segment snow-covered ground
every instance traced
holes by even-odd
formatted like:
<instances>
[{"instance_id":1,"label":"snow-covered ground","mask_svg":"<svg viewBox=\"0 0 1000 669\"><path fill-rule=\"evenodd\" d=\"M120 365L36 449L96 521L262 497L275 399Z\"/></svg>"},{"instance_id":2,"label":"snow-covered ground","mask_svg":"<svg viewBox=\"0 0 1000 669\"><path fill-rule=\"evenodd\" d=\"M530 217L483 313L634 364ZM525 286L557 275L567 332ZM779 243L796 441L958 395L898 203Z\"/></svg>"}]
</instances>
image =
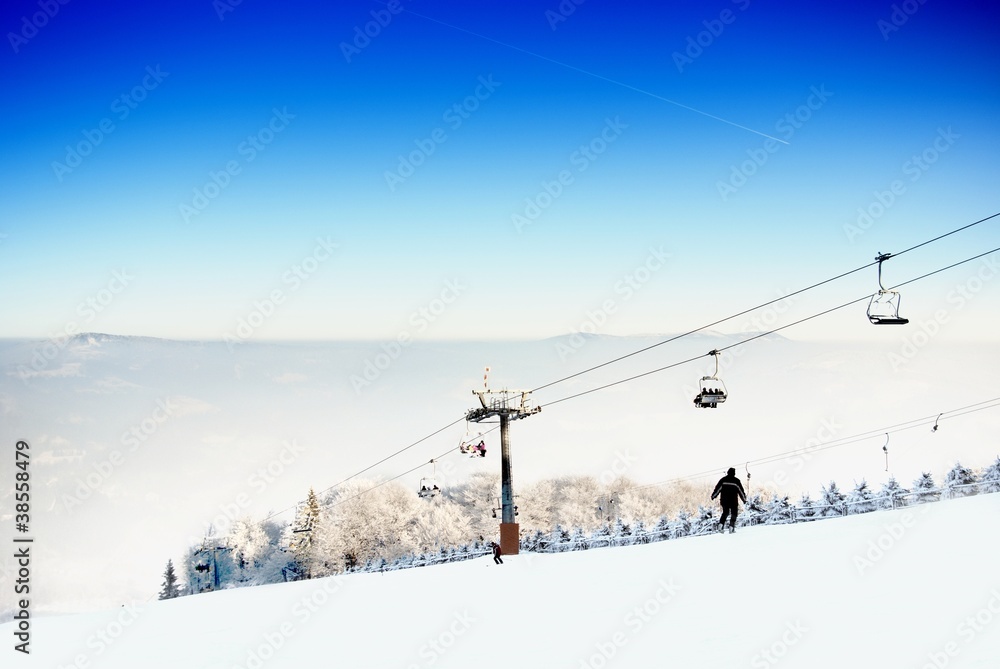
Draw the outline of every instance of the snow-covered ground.
<instances>
[{"instance_id":1,"label":"snow-covered ground","mask_svg":"<svg viewBox=\"0 0 1000 669\"><path fill-rule=\"evenodd\" d=\"M490 558L380 574L364 574L220 592L96 613L33 619L30 657L5 649L5 666L124 668L174 668L437 667L639 667L670 666L730 669L734 667L1000 667L1000 575L996 570L996 516L1000 509L1000 495L994 494L805 524L746 528L733 535L712 535L638 546L559 554L510 556L498 567ZM0 636L12 647L12 624L0 625Z\"/></svg>"}]
</instances>

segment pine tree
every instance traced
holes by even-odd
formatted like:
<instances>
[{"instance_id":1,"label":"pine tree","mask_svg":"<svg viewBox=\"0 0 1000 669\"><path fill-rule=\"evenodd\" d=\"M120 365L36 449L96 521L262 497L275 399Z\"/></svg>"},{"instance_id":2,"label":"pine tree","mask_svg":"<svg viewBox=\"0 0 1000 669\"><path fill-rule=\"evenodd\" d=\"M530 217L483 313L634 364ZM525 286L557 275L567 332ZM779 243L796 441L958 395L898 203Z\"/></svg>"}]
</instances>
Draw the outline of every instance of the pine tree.
<instances>
[{"instance_id":1,"label":"pine tree","mask_svg":"<svg viewBox=\"0 0 1000 669\"><path fill-rule=\"evenodd\" d=\"M763 501L760 494L754 494L748 497L742 513L738 515L738 525L741 527L754 525L760 522L764 515L765 511Z\"/></svg>"},{"instance_id":2,"label":"pine tree","mask_svg":"<svg viewBox=\"0 0 1000 669\"><path fill-rule=\"evenodd\" d=\"M793 511L788 496L781 496L775 495L766 505L763 518L764 524L781 524L791 522Z\"/></svg>"},{"instance_id":3,"label":"pine tree","mask_svg":"<svg viewBox=\"0 0 1000 669\"><path fill-rule=\"evenodd\" d=\"M661 515L657 523L653 529L654 537L652 538L656 541L666 540L670 538L669 530L670 528L670 523L669 518L665 515Z\"/></svg>"},{"instance_id":4,"label":"pine tree","mask_svg":"<svg viewBox=\"0 0 1000 669\"><path fill-rule=\"evenodd\" d=\"M807 492L802 494L799 502L795 510L795 517L803 519L815 517L816 513L813 507L815 503L811 498L810 494Z\"/></svg>"},{"instance_id":5,"label":"pine tree","mask_svg":"<svg viewBox=\"0 0 1000 669\"><path fill-rule=\"evenodd\" d=\"M635 521L633 529L633 544L642 544L649 543L650 539L644 522L641 518Z\"/></svg>"},{"instance_id":6,"label":"pine tree","mask_svg":"<svg viewBox=\"0 0 1000 669\"><path fill-rule=\"evenodd\" d=\"M919 478L914 481L913 486L913 492L916 493L916 498L918 502L938 501L940 494L937 490L936 486L930 473L923 472Z\"/></svg>"},{"instance_id":7,"label":"pine tree","mask_svg":"<svg viewBox=\"0 0 1000 669\"><path fill-rule=\"evenodd\" d=\"M181 592L173 566L172 560L168 560L164 574L164 579L161 592L159 594L159 599L163 600L180 597Z\"/></svg>"},{"instance_id":8,"label":"pine tree","mask_svg":"<svg viewBox=\"0 0 1000 669\"><path fill-rule=\"evenodd\" d=\"M856 514L874 511L876 508L873 494L869 488L866 480L862 479L861 482L855 484L855 487L846 499L848 514Z\"/></svg>"},{"instance_id":9,"label":"pine tree","mask_svg":"<svg viewBox=\"0 0 1000 669\"><path fill-rule=\"evenodd\" d=\"M570 549L574 551L585 550L589 548L587 539L583 529L577 526L570 535L570 540L571 544Z\"/></svg>"},{"instance_id":10,"label":"pine tree","mask_svg":"<svg viewBox=\"0 0 1000 669\"><path fill-rule=\"evenodd\" d=\"M973 487L959 487L976 483L976 478L974 472L969 468L962 466L960 462L956 462L956 464L946 475L944 482L945 496L949 498L961 497L975 494L977 490Z\"/></svg>"},{"instance_id":11,"label":"pine tree","mask_svg":"<svg viewBox=\"0 0 1000 669\"><path fill-rule=\"evenodd\" d=\"M670 525L670 538L673 539L689 536L691 534L692 526L691 514L684 509L680 509L676 518Z\"/></svg>"},{"instance_id":12,"label":"pine tree","mask_svg":"<svg viewBox=\"0 0 1000 669\"><path fill-rule=\"evenodd\" d=\"M691 535L701 535L708 534L714 531L718 528L718 518L716 514L714 506L709 506L699 505L697 511L696 517L692 524L691 531Z\"/></svg>"},{"instance_id":13,"label":"pine tree","mask_svg":"<svg viewBox=\"0 0 1000 669\"><path fill-rule=\"evenodd\" d=\"M981 488L981 492L991 493L1000 492L1000 455L993 464L984 469L980 477Z\"/></svg>"},{"instance_id":14,"label":"pine tree","mask_svg":"<svg viewBox=\"0 0 1000 669\"><path fill-rule=\"evenodd\" d=\"M901 487L895 478L891 476L881 489L875 499L875 504L878 509L891 509L904 504L904 497L909 491Z\"/></svg>"},{"instance_id":15,"label":"pine tree","mask_svg":"<svg viewBox=\"0 0 1000 669\"><path fill-rule=\"evenodd\" d=\"M290 549L294 557L297 569L304 578L312 579L319 566L318 543L316 533L318 529L321 512L320 504L314 490L310 487L306 500L296 511L295 523L291 529Z\"/></svg>"},{"instance_id":16,"label":"pine tree","mask_svg":"<svg viewBox=\"0 0 1000 669\"><path fill-rule=\"evenodd\" d=\"M817 509L819 516L826 517L843 515L843 504L845 497L839 490L835 482L831 481L829 486L821 489L821 497L820 504L823 508Z\"/></svg>"}]
</instances>

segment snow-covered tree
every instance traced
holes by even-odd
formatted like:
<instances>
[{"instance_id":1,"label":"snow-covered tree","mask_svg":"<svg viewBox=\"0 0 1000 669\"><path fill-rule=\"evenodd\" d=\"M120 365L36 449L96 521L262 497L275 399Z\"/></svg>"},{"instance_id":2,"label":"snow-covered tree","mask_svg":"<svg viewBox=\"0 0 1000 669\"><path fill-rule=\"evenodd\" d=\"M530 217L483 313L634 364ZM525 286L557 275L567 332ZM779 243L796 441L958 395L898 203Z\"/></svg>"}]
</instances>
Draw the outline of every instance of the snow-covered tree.
<instances>
[{"instance_id":1,"label":"snow-covered tree","mask_svg":"<svg viewBox=\"0 0 1000 669\"><path fill-rule=\"evenodd\" d=\"M846 496L847 510L848 514L857 514L870 512L876 509L873 493L868 486L867 481L863 479L859 482L856 482L854 489Z\"/></svg>"},{"instance_id":2,"label":"snow-covered tree","mask_svg":"<svg viewBox=\"0 0 1000 669\"><path fill-rule=\"evenodd\" d=\"M320 574L313 572L318 572L323 561L321 554L318 536L321 520L321 510L319 501L313 489L310 487L305 501L296 509L295 520L292 525L286 531L288 547L292 555L296 570L304 578L308 579Z\"/></svg>"},{"instance_id":3,"label":"snow-covered tree","mask_svg":"<svg viewBox=\"0 0 1000 669\"><path fill-rule=\"evenodd\" d=\"M913 492L916 493L916 498L918 502L938 501L940 494L938 490L931 474L927 472L923 472L920 477L913 482Z\"/></svg>"},{"instance_id":4,"label":"snow-covered tree","mask_svg":"<svg viewBox=\"0 0 1000 669\"><path fill-rule=\"evenodd\" d=\"M670 520L666 514L660 516L656 524L653 528L652 532L654 535L653 540L657 541L669 539L670 537Z\"/></svg>"},{"instance_id":5,"label":"snow-covered tree","mask_svg":"<svg viewBox=\"0 0 1000 669\"><path fill-rule=\"evenodd\" d=\"M569 541L571 542L570 550L585 550L589 548L587 538L583 529L578 527L572 531Z\"/></svg>"},{"instance_id":6,"label":"snow-covered tree","mask_svg":"<svg viewBox=\"0 0 1000 669\"><path fill-rule=\"evenodd\" d=\"M763 517L765 512L764 503L761 494L756 493L749 496L745 505L738 518L738 523L741 527L753 525L759 523Z\"/></svg>"},{"instance_id":7,"label":"snow-covered tree","mask_svg":"<svg viewBox=\"0 0 1000 669\"><path fill-rule=\"evenodd\" d=\"M599 500L603 494L600 485L594 477L566 477L555 480L556 498L556 506L555 513L557 522L570 527L580 527L588 531L592 531L602 522L597 510ZM618 515L616 510L612 515Z\"/></svg>"},{"instance_id":8,"label":"snow-covered tree","mask_svg":"<svg viewBox=\"0 0 1000 669\"><path fill-rule=\"evenodd\" d=\"M168 559L164 574L164 579L158 599L162 600L175 598L181 596L181 591L172 561Z\"/></svg>"},{"instance_id":9,"label":"snow-covered tree","mask_svg":"<svg viewBox=\"0 0 1000 669\"><path fill-rule=\"evenodd\" d=\"M697 509L696 515L692 523L690 534L695 535L699 535L708 534L718 529L719 517L714 506L699 505Z\"/></svg>"},{"instance_id":10,"label":"snow-covered tree","mask_svg":"<svg viewBox=\"0 0 1000 669\"><path fill-rule=\"evenodd\" d=\"M470 518L459 504L448 499L438 496L417 507L413 525L413 533L419 549L430 549L442 546L459 546L474 536Z\"/></svg>"},{"instance_id":11,"label":"snow-covered tree","mask_svg":"<svg viewBox=\"0 0 1000 669\"><path fill-rule=\"evenodd\" d=\"M689 536L692 530L692 518L690 513L685 509L681 509L678 513L676 519L670 523L670 538L673 539Z\"/></svg>"},{"instance_id":12,"label":"snow-covered tree","mask_svg":"<svg viewBox=\"0 0 1000 669\"><path fill-rule=\"evenodd\" d=\"M468 518L470 536L492 537L497 531L497 521L493 513L500 495L500 478L498 474L483 472L475 472L462 482L445 489L445 497L459 506ZM541 529L548 532L553 526L547 522L535 526L536 520L531 520L540 507L544 508L545 502L533 502L524 503L526 516L523 518L529 520L523 529ZM515 501L521 506L521 499ZM518 521L523 520L520 515Z\"/></svg>"},{"instance_id":13,"label":"snow-covered tree","mask_svg":"<svg viewBox=\"0 0 1000 669\"><path fill-rule=\"evenodd\" d=\"M563 552L569 548L565 545L571 540L571 535L569 531L564 528L561 524L557 524L550 535L550 542L549 542L553 552Z\"/></svg>"},{"instance_id":14,"label":"snow-covered tree","mask_svg":"<svg viewBox=\"0 0 1000 669\"><path fill-rule=\"evenodd\" d=\"M956 462L955 466L946 474L944 481L945 497L952 498L974 495L977 490L973 487L960 487L976 483L976 477L974 472L970 469L963 466L960 462Z\"/></svg>"},{"instance_id":15,"label":"snow-covered tree","mask_svg":"<svg viewBox=\"0 0 1000 669\"><path fill-rule=\"evenodd\" d=\"M635 544L642 544L649 543L650 538L644 521L640 518L635 521L632 530L632 542Z\"/></svg>"},{"instance_id":16,"label":"snow-covered tree","mask_svg":"<svg viewBox=\"0 0 1000 669\"><path fill-rule=\"evenodd\" d=\"M632 530L629 524L625 522L622 518L618 518L612 527L611 534L613 541L613 545L619 546L630 545L632 542Z\"/></svg>"},{"instance_id":17,"label":"snow-covered tree","mask_svg":"<svg viewBox=\"0 0 1000 669\"><path fill-rule=\"evenodd\" d=\"M875 504L878 509L891 509L905 503L904 497L909 491L902 487L894 477L890 476L889 480L883 485L874 500Z\"/></svg>"},{"instance_id":18,"label":"snow-covered tree","mask_svg":"<svg viewBox=\"0 0 1000 669\"><path fill-rule=\"evenodd\" d=\"M781 524L791 521L793 513L792 506L787 495L786 496L774 495L765 506L763 517L764 524Z\"/></svg>"},{"instance_id":19,"label":"snow-covered tree","mask_svg":"<svg viewBox=\"0 0 1000 669\"><path fill-rule=\"evenodd\" d=\"M1000 456L998 456L995 462L984 469L980 476L981 492L986 492L991 493L1000 492Z\"/></svg>"},{"instance_id":20,"label":"snow-covered tree","mask_svg":"<svg viewBox=\"0 0 1000 669\"><path fill-rule=\"evenodd\" d=\"M423 510L419 505L426 504L410 491L395 483L376 485L373 481L355 480L341 486L331 497L319 526L319 540L324 560L322 570L326 573L336 573L362 565L369 560L394 559L414 550L418 543L414 533L417 515Z\"/></svg>"},{"instance_id":21,"label":"snow-covered tree","mask_svg":"<svg viewBox=\"0 0 1000 669\"><path fill-rule=\"evenodd\" d=\"M239 571L238 581L243 582L250 581L256 577L256 573L266 560L270 551L276 548L261 524L247 517L237 519L233 522L228 540L231 551L230 556Z\"/></svg>"},{"instance_id":22,"label":"snow-covered tree","mask_svg":"<svg viewBox=\"0 0 1000 669\"><path fill-rule=\"evenodd\" d=\"M843 504L845 497L838 488L835 481L831 481L829 486L821 488L821 497L817 511L818 516L826 517L843 515Z\"/></svg>"},{"instance_id":23,"label":"snow-covered tree","mask_svg":"<svg viewBox=\"0 0 1000 669\"><path fill-rule=\"evenodd\" d=\"M813 518L816 514L814 507L815 503L808 492L803 493L795 509L795 516L800 519Z\"/></svg>"}]
</instances>

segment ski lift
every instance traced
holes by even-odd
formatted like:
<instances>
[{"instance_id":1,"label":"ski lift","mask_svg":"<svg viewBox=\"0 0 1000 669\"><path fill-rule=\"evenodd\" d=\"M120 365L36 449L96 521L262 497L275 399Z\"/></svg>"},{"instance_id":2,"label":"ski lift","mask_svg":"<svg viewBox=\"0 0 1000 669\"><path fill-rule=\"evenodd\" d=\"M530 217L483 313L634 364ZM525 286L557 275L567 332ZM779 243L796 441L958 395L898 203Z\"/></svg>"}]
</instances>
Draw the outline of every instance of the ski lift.
<instances>
[{"instance_id":1,"label":"ski lift","mask_svg":"<svg viewBox=\"0 0 1000 669\"><path fill-rule=\"evenodd\" d=\"M944 413L940 413L937 417L931 431L932 433L936 433L939 427L938 423L940 418L943 414Z\"/></svg>"},{"instance_id":2,"label":"ski lift","mask_svg":"<svg viewBox=\"0 0 1000 669\"><path fill-rule=\"evenodd\" d=\"M429 461L433 468L432 472L432 476L421 478L417 495L422 498L432 498L441 492L441 491L435 480L436 472L436 460L433 459Z\"/></svg>"},{"instance_id":3,"label":"ski lift","mask_svg":"<svg viewBox=\"0 0 1000 669\"><path fill-rule=\"evenodd\" d=\"M882 449L885 455L885 471L887 472L889 471L888 462L888 453L889 433L885 433L886 440L882 447Z\"/></svg>"},{"instance_id":4,"label":"ski lift","mask_svg":"<svg viewBox=\"0 0 1000 669\"><path fill-rule=\"evenodd\" d=\"M884 289L881 279L881 270L882 262L890 257L892 253L879 253L875 259L879 263L878 270L879 291L873 295L868 306L867 315L871 323L877 325L904 325L908 323L908 319L899 316L899 309L901 297L897 291Z\"/></svg>"},{"instance_id":5,"label":"ski lift","mask_svg":"<svg viewBox=\"0 0 1000 669\"><path fill-rule=\"evenodd\" d=\"M695 396L694 401L695 406L699 408L716 408L719 403L725 402L728 396L725 384L718 378L719 356L720 354L718 350L711 350L708 355L714 355L716 364L715 373L711 376L705 376L701 378L699 384L700 388L700 392Z\"/></svg>"}]
</instances>

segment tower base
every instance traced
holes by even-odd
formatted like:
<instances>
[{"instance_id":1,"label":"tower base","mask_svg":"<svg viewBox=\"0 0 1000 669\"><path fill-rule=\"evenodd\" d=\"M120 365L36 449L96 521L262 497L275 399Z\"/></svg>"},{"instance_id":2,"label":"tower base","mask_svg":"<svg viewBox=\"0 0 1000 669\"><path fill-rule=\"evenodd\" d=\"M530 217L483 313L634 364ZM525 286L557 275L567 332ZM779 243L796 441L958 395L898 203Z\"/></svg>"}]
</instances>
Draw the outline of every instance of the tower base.
<instances>
[{"instance_id":1,"label":"tower base","mask_svg":"<svg viewBox=\"0 0 1000 669\"><path fill-rule=\"evenodd\" d=\"M500 542L501 550L503 555L517 555L519 552L519 525L516 523L500 523Z\"/></svg>"}]
</instances>

